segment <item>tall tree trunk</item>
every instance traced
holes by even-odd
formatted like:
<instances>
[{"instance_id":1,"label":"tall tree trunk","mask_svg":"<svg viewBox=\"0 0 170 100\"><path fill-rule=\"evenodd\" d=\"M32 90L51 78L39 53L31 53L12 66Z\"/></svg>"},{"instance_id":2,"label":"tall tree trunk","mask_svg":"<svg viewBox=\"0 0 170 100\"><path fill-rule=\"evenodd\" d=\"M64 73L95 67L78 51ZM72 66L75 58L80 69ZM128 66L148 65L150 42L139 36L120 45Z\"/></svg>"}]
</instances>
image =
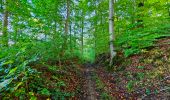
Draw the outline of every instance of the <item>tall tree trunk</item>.
<instances>
[{"instance_id":1,"label":"tall tree trunk","mask_svg":"<svg viewBox=\"0 0 170 100\"><path fill-rule=\"evenodd\" d=\"M67 12L65 25L65 33L66 39L69 31L69 23L70 11L70 0L67 0Z\"/></svg>"},{"instance_id":2,"label":"tall tree trunk","mask_svg":"<svg viewBox=\"0 0 170 100\"><path fill-rule=\"evenodd\" d=\"M74 21L74 29L73 27L74 36L73 47L74 49L72 50L76 49L76 39L77 41L76 34L77 34L76 27L76 19L74 19L75 23Z\"/></svg>"},{"instance_id":3,"label":"tall tree trunk","mask_svg":"<svg viewBox=\"0 0 170 100\"><path fill-rule=\"evenodd\" d=\"M72 30L71 23L70 24L70 53L72 54L73 53L72 42L72 35L71 34Z\"/></svg>"},{"instance_id":4,"label":"tall tree trunk","mask_svg":"<svg viewBox=\"0 0 170 100\"><path fill-rule=\"evenodd\" d=\"M7 4L8 4L7 0L4 0L4 5L5 3L4 7L4 11L3 24L3 44L4 46L8 46L8 31L7 33L8 29L8 15Z\"/></svg>"},{"instance_id":5,"label":"tall tree trunk","mask_svg":"<svg viewBox=\"0 0 170 100\"><path fill-rule=\"evenodd\" d=\"M61 56L64 56L65 50L66 48L67 50L67 43L69 31L69 24L70 10L70 0L67 0L66 6L67 6L66 10L67 8L66 14L65 27L64 40L64 44L62 46L62 51L61 54L62 52Z\"/></svg>"},{"instance_id":6,"label":"tall tree trunk","mask_svg":"<svg viewBox=\"0 0 170 100\"><path fill-rule=\"evenodd\" d=\"M73 31L73 38L72 41L73 39L72 43L73 41L72 45L73 43L72 48L72 54L74 49L75 49L76 45L76 37L75 39L76 35L76 17L74 17L73 20L73 25L72 29L73 27L72 33ZM74 2L73 4L73 8L75 13L74 12L73 16L76 16L77 13Z\"/></svg>"},{"instance_id":7,"label":"tall tree trunk","mask_svg":"<svg viewBox=\"0 0 170 100\"><path fill-rule=\"evenodd\" d=\"M82 19L81 32L81 53L83 57L83 51L84 47L83 49L84 43L84 39L83 41L84 33L84 19L83 15L84 17L83 12L82 10Z\"/></svg>"},{"instance_id":8,"label":"tall tree trunk","mask_svg":"<svg viewBox=\"0 0 170 100\"><path fill-rule=\"evenodd\" d=\"M115 40L114 33L114 14L113 16L114 13L113 4L114 6L113 2L114 4L113 0L109 0L109 27L110 41L110 67L113 63L113 58L116 54L117 53L113 50L115 49L113 44L114 38Z\"/></svg>"}]
</instances>

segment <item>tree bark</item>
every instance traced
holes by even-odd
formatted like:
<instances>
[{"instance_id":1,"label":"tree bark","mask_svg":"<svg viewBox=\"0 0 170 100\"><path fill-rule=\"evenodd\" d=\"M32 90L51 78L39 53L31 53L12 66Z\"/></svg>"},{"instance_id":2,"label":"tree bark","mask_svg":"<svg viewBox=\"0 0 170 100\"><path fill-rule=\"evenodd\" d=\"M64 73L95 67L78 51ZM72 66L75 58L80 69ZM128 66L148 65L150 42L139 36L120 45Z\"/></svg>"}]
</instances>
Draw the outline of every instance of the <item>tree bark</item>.
<instances>
[{"instance_id":1,"label":"tree bark","mask_svg":"<svg viewBox=\"0 0 170 100\"><path fill-rule=\"evenodd\" d=\"M5 3L4 7L4 11L3 24L3 33L2 31L3 35L3 44L4 46L8 46L8 31L7 33L8 29L8 16L9 16L7 8L7 4L8 4L7 0L4 0L4 5Z\"/></svg>"},{"instance_id":2,"label":"tree bark","mask_svg":"<svg viewBox=\"0 0 170 100\"><path fill-rule=\"evenodd\" d=\"M65 25L65 36L67 37L69 30L69 23L70 11L70 0L67 0L67 12Z\"/></svg>"},{"instance_id":3,"label":"tree bark","mask_svg":"<svg viewBox=\"0 0 170 100\"><path fill-rule=\"evenodd\" d=\"M67 49L67 43L69 31L69 24L70 10L70 0L67 0L66 6L67 6L66 10L67 8L66 14L65 27L64 40L64 44L62 46L62 51L61 54L62 52L61 56L64 56L65 49Z\"/></svg>"},{"instance_id":4,"label":"tree bark","mask_svg":"<svg viewBox=\"0 0 170 100\"><path fill-rule=\"evenodd\" d=\"M114 4L113 0L109 0L109 27L110 41L110 67L112 65L114 56L116 56L116 52L113 50L115 49L113 44L114 38L115 40L114 33L114 14L113 16L114 12L113 6L114 6L113 2Z\"/></svg>"},{"instance_id":5,"label":"tree bark","mask_svg":"<svg viewBox=\"0 0 170 100\"><path fill-rule=\"evenodd\" d=\"M71 22L70 24L70 53L72 54L73 53L72 40L72 33L71 35L72 31Z\"/></svg>"},{"instance_id":6,"label":"tree bark","mask_svg":"<svg viewBox=\"0 0 170 100\"><path fill-rule=\"evenodd\" d=\"M83 41L84 33L84 18L83 9L82 12L82 19L81 32L82 30L81 35L81 52L83 57L83 52L84 46L83 48L84 44L84 39Z\"/></svg>"}]
</instances>

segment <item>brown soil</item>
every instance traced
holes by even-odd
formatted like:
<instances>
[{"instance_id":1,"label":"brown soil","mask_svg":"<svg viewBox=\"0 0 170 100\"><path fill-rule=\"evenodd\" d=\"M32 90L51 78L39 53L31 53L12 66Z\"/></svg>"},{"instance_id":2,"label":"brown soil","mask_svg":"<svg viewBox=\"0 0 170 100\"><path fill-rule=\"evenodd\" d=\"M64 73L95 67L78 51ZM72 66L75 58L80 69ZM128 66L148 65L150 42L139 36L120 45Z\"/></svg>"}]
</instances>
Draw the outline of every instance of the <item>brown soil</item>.
<instances>
[{"instance_id":1,"label":"brown soil","mask_svg":"<svg viewBox=\"0 0 170 100\"><path fill-rule=\"evenodd\" d=\"M83 81L82 79L81 90L81 95L80 100L97 100L98 96L97 98L97 94L95 85L95 81L92 79L94 70L91 66L88 66L88 64L84 66L82 70L82 75L83 73L82 77Z\"/></svg>"}]
</instances>

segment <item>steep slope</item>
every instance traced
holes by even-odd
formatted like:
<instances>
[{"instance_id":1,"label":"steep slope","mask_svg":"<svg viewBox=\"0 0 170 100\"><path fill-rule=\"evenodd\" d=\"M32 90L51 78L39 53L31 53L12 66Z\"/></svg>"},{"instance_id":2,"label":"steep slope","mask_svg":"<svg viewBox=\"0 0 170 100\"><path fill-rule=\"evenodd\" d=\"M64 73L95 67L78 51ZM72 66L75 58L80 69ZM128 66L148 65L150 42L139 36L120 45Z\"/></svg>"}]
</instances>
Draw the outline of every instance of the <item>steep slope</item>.
<instances>
[{"instance_id":1,"label":"steep slope","mask_svg":"<svg viewBox=\"0 0 170 100\"><path fill-rule=\"evenodd\" d=\"M114 61L114 65L111 69L109 66L109 72L108 72L104 69L107 67L99 67L97 70L98 76L106 85L109 89L110 95L111 95L116 98L133 99L140 99L138 98L145 99L149 99L153 100L158 99L163 99L167 100L170 99L170 91L169 93L170 87L170 39L169 37L167 38L163 38L156 41L155 45L151 47L141 50L143 51L139 54L133 55L129 57L123 57L123 54L119 52L118 55ZM105 66L107 66L107 62L109 57L105 55L102 55L102 61L97 61L100 62L105 63Z\"/></svg>"}]
</instances>

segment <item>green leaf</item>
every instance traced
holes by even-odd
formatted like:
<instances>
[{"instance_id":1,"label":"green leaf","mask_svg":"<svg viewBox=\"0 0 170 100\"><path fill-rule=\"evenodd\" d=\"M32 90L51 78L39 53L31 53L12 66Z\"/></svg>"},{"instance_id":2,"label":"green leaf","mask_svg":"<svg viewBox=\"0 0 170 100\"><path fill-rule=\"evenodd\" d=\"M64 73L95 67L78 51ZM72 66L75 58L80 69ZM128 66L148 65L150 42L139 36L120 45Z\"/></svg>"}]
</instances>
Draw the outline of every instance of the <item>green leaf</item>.
<instances>
[{"instance_id":1,"label":"green leaf","mask_svg":"<svg viewBox=\"0 0 170 100\"><path fill-rule=\"evenodd\" d=\"M134 85L135 82L131 80L131 81L128 82L126 86L126 87L130 93L133 89Z\"/></svg>"},{"instance_id":2,"label":"green leaf","mask_svg":"<svg viewBox=\"0 0 170 100\"><path fill-rule=\"evenodd\" d=\"M11 64L15 61L12 60L9 60L9 61L2 63L1 67L2 66L9 64Z\"/></svg>"},{"instance_id":3,"label":"green leaf","mask_svg":"<svg viewBox=\"0 0 170 100\"><path fill-rule=\"evenodd\" d=\"M144 66L139 66L136 68L140 69L144 69Z\"/></svg>"},{"instance_id":4,"label":"green leaf","mask_svg":"<svg viewBox=\"0 0 170 100\"><path fill-rule=\"evenodd\" d=\"M33 96L30 96L32 97L28 100L37 100L37 97Z\"/></svg>"},{"instance_id":5,"label":"green leaf","mask_svg":"<svg viewBox=\"0 0 170 100\"><path fill-rule=\"evenodd\" d=\"M59 81L59 83L58 81L56 85L59 87L63 86L64 88L66 85L64 81Z\"/></svg>"},{"instance_id":6,"label":"green leaf","mask_svg":"<svg viewBox=\"0 0 170 100\"><path fill-rule=\"evenodd\" d=\"M151 93L150 89L146 89L146 93L147 95L151 94Z\"/></svg>"},{"instance_id":7,"label":"green leaf","mask_svg":"<svg viewBox=\"0 0 170 100\"><path fill-rule=\"evenodd\" d=\"M16 73L14 72L18 69L17 68L16 66L15 68L11 69L7 76L5 77L8 77L14 74Z\"/></svg>"},{"instance_id":8,"label":"green leaf","mask_svg":"<svg viewBox=\"0 0 170 100\"><path fill-rule=\"evenodd\" d=\"M42 88L44 89L39 92L43 95L50 96L51 94L49 90L45 88Z\"/></svg>"},{"instance_id":9,"label":"green leaf","mask_svg":"<svg viewBox=\"0 0 170 100\"><path fill-rule=\"evenodd\" d=\"M17 85L17 86L14 87L14 90L17 90L19 86L20 86L24 83L23 82L19 82Z\"/></svg>"},{"instance_id":10,"label":"green leaf","mask_svg":"<svg viewBox=\"0 0 170 100\"><path fill-rule=\"evenodd\" d=\"M4 88L9 84L12 82L13 78L9 78L11 79L7 79L0 83L0 91Z\"/></svg>"}]
</instances>

